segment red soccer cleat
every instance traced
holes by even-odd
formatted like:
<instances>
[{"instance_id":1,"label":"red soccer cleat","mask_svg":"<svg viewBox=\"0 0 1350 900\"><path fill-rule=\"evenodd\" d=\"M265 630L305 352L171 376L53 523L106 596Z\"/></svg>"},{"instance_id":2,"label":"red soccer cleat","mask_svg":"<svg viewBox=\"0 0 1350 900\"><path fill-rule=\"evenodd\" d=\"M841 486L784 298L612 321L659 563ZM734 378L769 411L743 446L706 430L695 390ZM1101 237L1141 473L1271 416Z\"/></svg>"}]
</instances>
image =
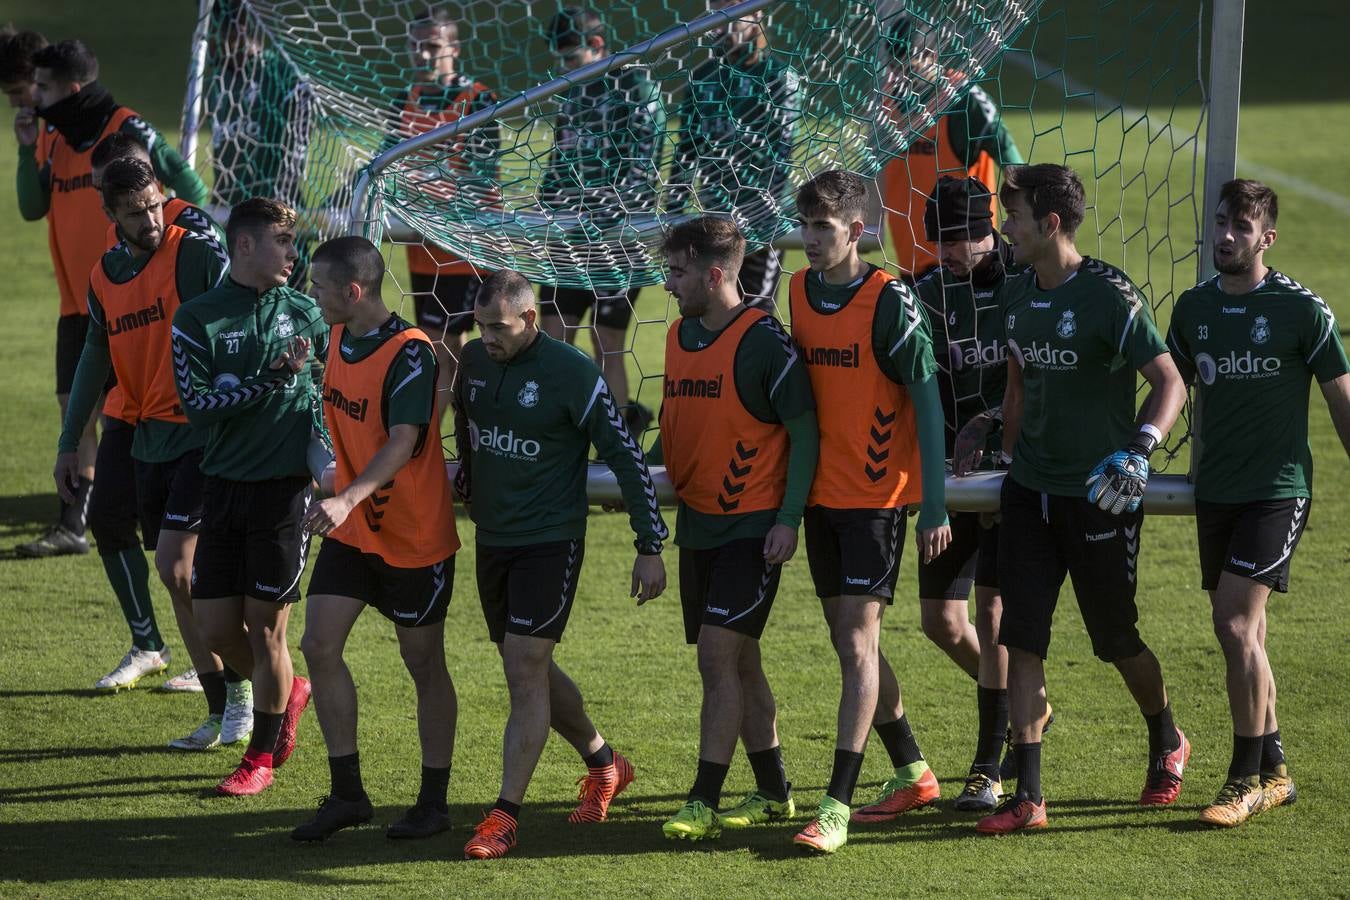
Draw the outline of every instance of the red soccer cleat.
<instances>
[{"instance_id":1,"label":"red soccer cleat","mask_svg":"<svg viewBox=\"0 0 1350 900\"><path fill-rule=\"evenodd\" d=\"M296 745L296 734L299 721L310 701L312 690L309 680L300 676L294 676L290 693L273 754L273 768L280 768L292 754Z\"/></svg>"},{"instance_id":2,"label":"red soccer cleat","mask_svg":"<svg viewBox=\"0 0 1350 900\"><path fill-rule=\"evenodd\" d=\"M1146 777L1146 781L1139 800L1142 806L1166 806L1176 801L1181 791L1184 770L1191 754L1191 746L1185 735L1177 728L1180 744L1176 750L1164 754L1151 762Z\"/></svg>"},{"instance_id":3,"label":"red soccer cleat","mask_svg":"<svg viewBox=\"0 0 1350 900\"><path fill-rule=\"evenodd\" d=\"M225 796L252 796L260 793L273 783L272 767L256 764L246 756L236 769L214 788L217 794Z\"/></svg>"},{"instance_id":4,"label":"red soccer cleat","mask_svg":"<svg viewBox=\"0 0 1350 900\"><path fill-rule=\"evenodd\" d=\"M465 859L493 859L502 857L516 845L517 820L502 810L493 809L482 822L475 826L474 835L464 847Z\"/></svg>"},{"instance_id":5,"label":"red soccer cleat","mask_svg":"<svg viewBox=\"0 0 1350 900\"><path fill-rule=\"evenodd\" d=\"M614 797L621 793L634 779L634 767L620 754L615 751L613 763L609 766L591 769L577 783L581 785L578 795L581 804L569 815L569 823L594 823L604 821L607 817L608 808Z\"/></svg>"},{"instance_id":6,"label":"red soccer cleat","mask_svg":"<svg viewBox=\"0 0 1350 900\"><path fill-rule=\"evenodd\" d=\"M1046 806L1044 800L1039 803L1018 795L1010 797L993 813L977 822L977 832L986 835L1002 835L1009 834L1022 830L1047 828Z\"/></svg>"}]
</instances>

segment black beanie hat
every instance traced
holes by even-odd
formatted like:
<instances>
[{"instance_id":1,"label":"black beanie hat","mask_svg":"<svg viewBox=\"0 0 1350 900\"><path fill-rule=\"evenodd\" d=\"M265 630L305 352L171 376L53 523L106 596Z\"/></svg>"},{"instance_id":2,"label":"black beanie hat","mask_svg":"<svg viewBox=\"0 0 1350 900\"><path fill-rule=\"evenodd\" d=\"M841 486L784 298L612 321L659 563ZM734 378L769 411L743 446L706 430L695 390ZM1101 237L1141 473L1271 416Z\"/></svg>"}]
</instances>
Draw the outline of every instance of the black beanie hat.
<instances>
[{"instance_id":1,"label":"black beanie hat","mask_svg":"<svg viewBox=\"0 0 1350 900\"><path fill-rule=\"evenodd\" d=\"M924 222L926 239L931 242L942 240L979 240L993 233L992 192L979 179L942 176L925 205Z\"/></svg>"}]
</instances>

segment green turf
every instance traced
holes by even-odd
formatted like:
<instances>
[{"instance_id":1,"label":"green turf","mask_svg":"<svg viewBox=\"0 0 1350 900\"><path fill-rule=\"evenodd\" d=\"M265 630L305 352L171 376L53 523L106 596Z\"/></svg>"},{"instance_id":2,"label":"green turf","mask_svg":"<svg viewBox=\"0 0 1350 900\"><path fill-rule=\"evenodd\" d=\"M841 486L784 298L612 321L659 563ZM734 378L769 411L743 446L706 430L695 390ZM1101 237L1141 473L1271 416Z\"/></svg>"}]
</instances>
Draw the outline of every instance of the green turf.
<instances>
[{"instance_id":1,"label":"green turf","mask_svg":"<svg viewBox=\"0 0 1350 900\"><path fill-rule=\"evenodd\" d=\"M1068 590L1047 672L1058 719L1045 750L1050 831L994 841L974 837L972 819L941 808L914 814L895 826L859 828L834 860L801 859L791 850L789 825L732 833L710 849L667 845L659 824L679 806L694 774L699 687L693 652L683 646L675 593L637 610L624 595L632 549L621 517L596 515L575 614L557 658L582 687L597 725L638 767L638 780L599 827L566 824L581 764L559 740L550 741L529 794L519 849L504 861L470 864L459 859L470 828L496 796L506 696L495 654L485 639L473 584L472 528L465 524L446 642L462 709L451 796L454 831L425 843L390 843L376 827L342 833L323 846L295 846L286 836L328 788L322 741L312 714L300 726L300 749L268 793L243 802L208 799L203 793L233 765L234 752L180 755L160 748L198 722L201 699L141 692L96 697L87 689L126 649L125 627L95 557L49 561L0 560L0 594L8 612L0 637L0 889L4 896L464 895L477 894L627 895L1027 894L1036 895L1344 895L1350 887L1343 750L1347 683L1344 575L1350 556L1347 464L1317 396L1311 418L1319 497L1295 565L1294 592L1272 604L1268 644L1279 682L1282 729L1300 789L1299 806L1269 813L1234 834L1200 831L1192 823L1225 774L1231 731L1222 686L1222 663L1198 580L1191 520L1154 518L1145 530L1140 597L1143 633L1164 664L1178 721L1196 745L1185 791L1175 810L1137 810L1145 754L1143 725L1114 673L1093 660ZM55 301L43 225L22 223L8 192L0 203L5 332L0 427L9 438L0 460L0 545L35 535L56 505L49 473L57 437L49 358ZM1340 149L1350 141L1350 106L1338 81L1312 92L1299 66L1341 52L1319 16L1340 8L1308 0L1250 9L1248 78L1255 101L1243 109L1242 157L1346 197L1350 184ZM821 797L831 761L838 674L801 555L789 565L762 649L776 691L788 772L804 811ZM107 78L122 98L171 128L190 18L183 3L163 0L120 11L49 4L36 21L56 37L81 30L98 36ZM359 688L365 777L382 826L416 795L418 761L412 691L387 622L368 614L351 637L347 657ZM882 642L901 676L914 729L949 798L956 792L973 748L974 688L918 631L911 553ZM1345 322L1350 306L1340 290L1347 215L1271 175L1285 202L1273 263L1324 295ZM649 376L659 367L660 323L640 326L633 365ZM879 744L872 743L859 800L888 774ZM728 781L727 799L751 786L748 766L739 758ZM649 288L639 314L664 322L658 290ZM25 20L27 4L0 0L0 19ZM14 169L13 142L0 136L0 173ZM165 594L156 590L162 628L174 632ZM1091 127L1083 111L1071 111L1065 128ZM301 605L290 628L294 648L304 627Z\"/></svg>"}]
</instances>

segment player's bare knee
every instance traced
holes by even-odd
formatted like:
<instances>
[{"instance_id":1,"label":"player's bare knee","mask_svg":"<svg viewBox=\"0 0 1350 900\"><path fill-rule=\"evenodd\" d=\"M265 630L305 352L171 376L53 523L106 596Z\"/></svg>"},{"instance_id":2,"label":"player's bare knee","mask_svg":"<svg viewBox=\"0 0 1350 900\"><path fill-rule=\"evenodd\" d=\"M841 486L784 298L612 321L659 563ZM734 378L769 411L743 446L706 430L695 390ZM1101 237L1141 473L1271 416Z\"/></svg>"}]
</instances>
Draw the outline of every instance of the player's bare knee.
<instances>
[{"instance_id":1,"label":"player's bare knee","mask_svg":"<svg viewBox=\"0 0 1350 900\"><path fill-rule=\"evenodd\" d=\"M957 605L942 601L922 600L921 627L926 637L933 643L943 649L954 648L959 645L964 635L967 620L963 611L958 616L956 609L947 609Z\"/></svg>"},{"instance_id":2,"label":"player's bare knee","mask_svg":"<svg viewBox=\"0 0 1350 900\"><path fill-rule=\"evenodd\" d=\"M434 645L411 644L406 642L401 642L400 647L401 658L414 683L421 685L450 680L443 652L438 652Z\"/></svg>"}]
</instances>

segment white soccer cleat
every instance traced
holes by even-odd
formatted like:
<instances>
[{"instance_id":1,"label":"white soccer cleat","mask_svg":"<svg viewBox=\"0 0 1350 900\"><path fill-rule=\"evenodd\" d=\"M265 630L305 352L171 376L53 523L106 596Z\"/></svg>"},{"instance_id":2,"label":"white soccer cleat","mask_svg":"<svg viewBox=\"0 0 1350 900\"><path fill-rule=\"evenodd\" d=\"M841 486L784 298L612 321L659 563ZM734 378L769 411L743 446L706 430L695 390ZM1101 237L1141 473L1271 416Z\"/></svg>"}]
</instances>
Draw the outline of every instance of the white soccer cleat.
<instances>
[{"instance_id":1,"label":"white soccer cleat","mask_svg":"<svg viewBox=\"0 0 1350 900\"><path fill-rule=\"evenodd\" d=\"M127 653L116 668L96 682L94 688L99 691L112 692L134 688L143 677L160 673L167 669L170 659L170 653L167 647L157 651L143 650L133 647Z\"/></svg>"},{"instance_id":2,"label":"white soccer cleat","mask_svg":"<svg viewBox=\"0 0 1350 900\"><path fill-rule=\"evenodd\" d=\"M189 751L204 751L214 749L221 745L221 737L222 719L218 716L209 716L206 720L195 730L187 736L170 741L168 746L173 749Z\"/></svg>"},{"instance_id":3,"label":"white soccer cleat","mask_svg":"<svg viewBox=\"0 0 1350 900\"><path fill-rule=\"evenodd\" d=\"M194 692L199 693L203 691L196 668L190 668L184 672L165 681L160 689L167 692Z\"/></svg>"},{"instance_id":4,"label":"white soccer cleat","mask_svg":"<svg viewBox=\"0 0 1350 900\"><path fill-rule=\"evenodd\" d=\"M234 744L249 737L253 729L253 702L251 684L248 680L235 683L226 683L227 700L220 731L220 741L224 744Z\"/></svg>"}]
</instances>

